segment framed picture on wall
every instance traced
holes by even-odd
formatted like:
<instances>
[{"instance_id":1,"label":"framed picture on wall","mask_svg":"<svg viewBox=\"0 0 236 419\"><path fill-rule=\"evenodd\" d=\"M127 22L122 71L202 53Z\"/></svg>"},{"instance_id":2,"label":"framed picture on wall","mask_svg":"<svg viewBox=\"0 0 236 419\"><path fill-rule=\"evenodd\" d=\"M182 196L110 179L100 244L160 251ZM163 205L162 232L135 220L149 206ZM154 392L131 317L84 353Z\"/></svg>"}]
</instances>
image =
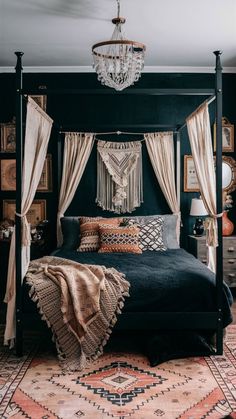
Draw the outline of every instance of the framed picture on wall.
<instances>
[{"instance_id":1,"label":"framed picture on wall","mask_svg":"<svg viewBox=\"0 0 236 419\"><path fill-rule=\"evenodd\" d=\"M52 191L52 158L51 154L48 154L45 160L42 173L37 189L38 192L48 192Z\"/></svg>"},{"instance_id":2,"label":"framed picture on wall","mask_svg":"<svg viewBox=\"0 0 236 419\"><path fill-rule=\"evenodd\" d=\"M1 124L1 152L15 152L16 150L16 135L15 124L11 122L12 123L9 123Z\"/></svg>"},{"instance_id":3,"label":"framed picture on wall","mask_svg":"<svg viewBox=\"0 0 236 419\"><path fill-rule=\"evenodd\" d=\"M199 190L199 186L197 178L196 173L195 167L192 155L185 155L184 158L184 192L198 192Z\"/></svg>"},{"instance_id":4,"label":"framed picture on wall","mask_svg":"<svg viewBox=\"0 0 236 419\"><path fill-rule=\"evenodd\" d=\"M16 160L14 159L1 159L0 163L1 165L1 190L6 191L15 191L16 189Z\"/></svg>"},{"instance_id":5,"label":"framed picture on wall","mask_svg":"<svg viewBox=\"0 0 236 419\"><path fill-rule=\"evenodd\" d=\"M1 165L1 190L6 191L16 191L16 159L1 159L0 163ZM52 157L50 154L46 157L42 173L38 186L37 191L40 192L50 192L52 189Z\"/></svg>"},{"instance_id":6,"label":"framed picture on wall","mask_svg":"<svg viewBox=\"0 0 236 419\"><path fill-rule=\"evenodd\" d=\"M222 119L222 151L225 152L234 152L234 125L230 123L228 119L224 117ZM214 124L214 151L216 151L216 124Z\"/></svg>"},{"instance_id":7,"label":"framed picture on wall","mask_svg":"<svg viewBox=\"0 0 236 419\"><path fill-rule=\"evenodd\" d=\"M47 96L45 95L30 95L31 98L46 112L47 102Z\"/></svg>"},{"instance_id":8,"label":"framed picture on wall","mask_svg":"<svg viewBox=\"0 0 236 419\"><path fill-rule=\"evenodd\" d=\"M34 200L26 216L28 221L31 225L31 226L35 226L41 221L45 219L46 219L46 200ZM14 221L15 221L15 213L16 205L15 200L3 200L3 219L8 219Z\"/></svg>"}]
</instances>

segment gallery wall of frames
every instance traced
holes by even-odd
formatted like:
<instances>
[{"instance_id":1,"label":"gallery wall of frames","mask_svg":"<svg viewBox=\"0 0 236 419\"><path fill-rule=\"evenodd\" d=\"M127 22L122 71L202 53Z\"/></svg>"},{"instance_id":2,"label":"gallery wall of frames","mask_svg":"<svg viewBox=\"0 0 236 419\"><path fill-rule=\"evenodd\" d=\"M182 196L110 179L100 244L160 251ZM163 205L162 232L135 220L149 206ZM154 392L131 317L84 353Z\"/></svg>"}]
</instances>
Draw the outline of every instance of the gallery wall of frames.
<instances>
[{"instance_id":1,"label":"gallery wall of frames","mask_svg":"<svg viewBox=\"0 0 236 419\"><path fill-rule=\"evenodd\" d=\"M15 118L13 117L11 121L0 124L1 145L0 150L0 187L2 202L2 214L0 222L0 240L9 240L12 233L15 217L15 208L16 174L16 135ZM36 196L27 215L28 220L31 226L31 230L32 240L40 242L42 241L46 226L48 227L47 212L47 206L48 194L52 193L53 188L52 171L52 154L48 153L45 160L41 177L37 190ZM33 99L46 111L47 103L47 97L44 95L32 95Z\"/></svg>"}]
</instances>

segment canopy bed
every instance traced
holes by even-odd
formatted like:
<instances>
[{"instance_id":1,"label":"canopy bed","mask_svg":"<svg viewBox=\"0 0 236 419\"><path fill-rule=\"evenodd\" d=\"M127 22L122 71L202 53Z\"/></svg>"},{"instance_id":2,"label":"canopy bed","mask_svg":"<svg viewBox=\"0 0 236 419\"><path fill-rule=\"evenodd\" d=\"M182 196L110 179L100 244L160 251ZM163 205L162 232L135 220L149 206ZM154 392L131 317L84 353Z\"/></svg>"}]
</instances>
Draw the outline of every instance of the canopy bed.
<instances>
[{"instance_id":1,"label":"canopy bed","mask_svg":"<svg viewBox=\"0 0 236 419\"><path fill-rule=\"evenodd\" d=\"M110 267L114 267L127 274L127 281L131 281L134 296L125 303L125 307L117 322L117 328L129 330L210 330L216 332L216 347L213 354L222 354L223 348L223 328L231 321L230 312L230 293L223 282L222 259L222 239L221 235L222 225L221 215L222 211L222 73L220 58L221 51L216 51L215 89L128 89L116 94L161 95L198 95L209 96L206 106L215 99L216 103L216 201L212 198L205 198L204 202L211 216L209 223L210 249L216 248L216 275L198 262L188 272L188 268L193 262L192 256L188 255L183 249L169 250L153 257L149 252L143 254L144 266L139 265L140 255L122 254L118 253L113 255L94 253L80 253L63 246L55 252L54 256L71 259L80 263L104 265ZM21 272L25 273L22 264L22 243L21 239L22 221L25 217L30 200L22 194L22 181L26 175L22 173L23 155L22 114L22 99L24 95L29 95L36 92L24 91L22 83L22 65L21 61L23 53L17 51L16 80L16 137L17 171L15 245L16 311L16 348L17 354L22 354L22 345L24 317L22 292L23 292ZM167 201L173 213L179 213L180 195L180 134L182 129L186 124L170 127L174 132L174 138L176 142L176 175L173 171L171 176L176 177L177 187L176 196L165 194ZM196 120L189 117L187 121L193 154L199 163L198 176L201 181L204 196L207 196L204 167L198 159L199 151L194 139L196 127L191 125L197 124ZM146 276L150 280L151 294L156 296L157 300L150 299L150 293L145 301L141 302L139 292L136 287L139 281L143 294L147 293L143 287L142 278L135 283L135 270L140 268L142 277ZM201 304L194 308L193 304L196 288L192 287L190 279L194 279L194 270L200 272L197 278L208 290L202 291L201 295L202 299ZM156 176L161 183L166 172L161 173L160 168L155 162L155 150L151 150L157 142L154 132L145 138L153 158L153 165ZM174 304L174 295L179 286L177 282L181 283L185 289L184 310ZM107 89L91 90L87 89L71 90L59 90L63 94L108 94ZM158 295L160 288L157 284L169 276L173 280L172 291L164 291ZM59 208L58 219L62 218L68 205L62 192L59 201ZM158 279L157 265L163 271L162 276L156 281L151 270L155 272ZM84 171L73 162L79 179ZM64 192L70 195L66 200L72 200L74 191L68 191L64 184ZM93 141L91 134L86 134L90 143L88 147L92 149ZM217 226L219 231L218 245L214 230ZM162 125L156 125L155 130L169 128ZM183 277L184 272L180 267L185 265L187 276ZM192 293L192 299L187 304L190 288ZM47 90L43 94L53 94L59 92ZM211 294L209 306L205 303ZM165 298L169 293L169 304ZM53 122L48 118L48 126ZM59 151L58 162L62 158ZM23 245L28 245L27 238ZM86 158L82 164L86 166ZM184 289L180 287L180 295ZM145 270L149 265L150 271ZM44 147L44 153L48 143ZM57 235L60 236L60 228ZM169 285L171 289L171 280Z\"/></svg>"}]
</instances>

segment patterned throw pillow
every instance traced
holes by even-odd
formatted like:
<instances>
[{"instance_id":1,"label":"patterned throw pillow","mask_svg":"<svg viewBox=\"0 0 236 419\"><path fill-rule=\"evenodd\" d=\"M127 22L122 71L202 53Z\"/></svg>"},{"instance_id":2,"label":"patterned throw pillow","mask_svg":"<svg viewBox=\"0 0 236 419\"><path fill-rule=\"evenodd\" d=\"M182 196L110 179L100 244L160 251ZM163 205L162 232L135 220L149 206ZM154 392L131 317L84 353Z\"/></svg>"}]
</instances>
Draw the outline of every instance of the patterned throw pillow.
<instances>
[{"instance_id":1,"label":"patterned throw pillow","mask_svg":"<svg viewBox=\"0 0 236 419\"><path fill-rule=\"evenodd\" d=\"M123 218L114 218L94 217L79 217L81 238L80 245L77 251L80 252L94 252L98 251L100 245L99 230L99 223L103 222L110 225L110 224L118 227Z\"/></svg>"},{"instance_id":2,"label":"patterned throw pillow","mask_svg":"<svg viewBox=\"0 0 236 419\"><path fill-rule=\"evenodd\" d=\"M132 253L143 253L139 246L139 228L135 226L120 227L116 227L107 225L103 225L101 224L99 228L100 240L100 248L98 252L103 253L121 252Z\"/></svg>"},{"instance_id":3,"label":"patterned throw pillow","mask_svg":"<svg viewBox=\"0 0 236 419\"><path fill-rule=\"evenodd\" d=\"M135 225L139 227L140 231L139 236L140 244L140 248L144 251L148 250L153 251L163 251L168 250L163 241L163 230L164 220L161 216L143 222L139 222L134 218L125 218L123 222L128 222L128 225Z\"/></svg>"}]
</instances>

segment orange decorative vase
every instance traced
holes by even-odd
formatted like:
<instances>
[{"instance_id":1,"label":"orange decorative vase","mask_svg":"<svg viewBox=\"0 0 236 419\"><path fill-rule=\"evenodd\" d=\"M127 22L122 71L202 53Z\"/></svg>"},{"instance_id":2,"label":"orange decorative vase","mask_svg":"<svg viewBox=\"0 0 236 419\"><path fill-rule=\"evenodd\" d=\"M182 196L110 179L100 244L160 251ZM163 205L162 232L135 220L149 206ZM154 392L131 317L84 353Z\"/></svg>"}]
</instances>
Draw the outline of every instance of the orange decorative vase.
<instances>
[{"instance_id":1,"label":"orange decorative vase","mask_svg":"<svg viewBox=\"0 0 236 419\"><path fill-rule=\"evenodd\" d=\"M233 233L234 229L234 225L232 221L228 218L228 213L227 211L223 211L222 222L222 235L225 236L229 236Z\"/></svg>"}]
</instances>

